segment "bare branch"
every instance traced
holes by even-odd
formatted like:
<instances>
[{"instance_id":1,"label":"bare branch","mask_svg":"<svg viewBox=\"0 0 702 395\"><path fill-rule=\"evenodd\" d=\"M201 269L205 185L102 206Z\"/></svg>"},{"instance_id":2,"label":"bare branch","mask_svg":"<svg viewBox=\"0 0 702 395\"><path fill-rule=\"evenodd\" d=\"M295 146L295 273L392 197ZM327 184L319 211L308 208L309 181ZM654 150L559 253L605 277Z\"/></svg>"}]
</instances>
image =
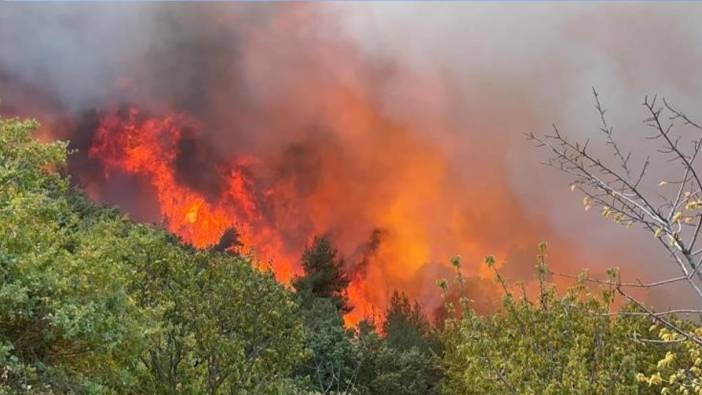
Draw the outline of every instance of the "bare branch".
<instances>
[{"instance_id":1,"label":"bare branch","mask_svg":"<svg viewBox=\"0 0 702 395\"><path fill-rule=\"evenodd\" d=\"M669 134L673 124L664 129L660 121L660 117L661 109L655 110L655 97L651 103L646 97L643 104L648 110L652 117L647 120L652 121L652 126L666 142L670 152L675 154L683 163L686 168L690 171L694 179L698 189L702 190L702 182L698 176L696 171L692 165L691 161L689 161L686 155L679 150L677 143L671 140ZM696 158L696 154L690 159L693 160ZM699 148L697 148L695 152L699 152Z\"/></svg>"},{"instance_id":2,"label":"bare branch","mask_svg":"<svg viewBox=\"0 0 702 395\"><path fill-rule=\"evenodd\" d=\"M631 172L628 163L631 156L631 152L627 153L626 158L623 154L618 144L613 137L613 127L609 126L605 116L606 110L603 108L599 99L599 94L593 86L592 90L595 102L595 108L599 113L601 121L601 131L607 136L607 144L613 148L614 154L619 160L622 168L626 173L628 179L631 179Z\"/></svg>"},{"instance_id":3,"label":"bare branch","mask_svg":"<svg viewBox=\"0 0 702 395\"><path fill-rule=\"evenodd\" d=\"M604 135L605 142L612 150L621 170L613 168L589 149L589 139L583 145L572 141L554 125L551 133L543 136L529 134L528 138L549 153L547 164L572 177L571 189L580 191L584 196L583 204L586 210L596 207L602 210L602 215L628 227L636 224L651 233L656 241L671 258L669 263L676 266L681 275L647 283L624 283L619 280L602 280L553 272L549 274L614 287L630 302L640 307L643 312L635 315L647 315L701 346L702 339L687 333L671 322L662 317L673 313L698 314L697 310L679 309L658 313L646 309L644 305L624 292L624 288L649 289L660 286L683 283L692 288L702 303L702 271L698 270L702 263L702 248L696 248L702 228L702 212L693 210L702 210L702 181L694 164L702 148L702 125L690 119L687 115L673 107L664 98L663 106L659 106L657 96L645 97L643 103L647 117L643 122L653 130L652 135L642 137L656 142L655 150L664 156L660 162L662 166L656 173L666 174L672 169L682 177L675 176L670 180L660 182L653 191L642 185L652 167L651 156L646 156L636 177L632 177L631 153L624 152L614 137L614 129L608 122L598 92L593 88L595 107L600 117L600 130ZM690 139L678 133L674 128L674 122L679 120L699 133ZM666 111L671 114L666 122L662 116ZM671 164L680 165L682 169L670 168ZM660 189L669 184L675 189Z\"/></svg>"},{"instance_id":4,"label":"bare branch","mask_svg":"<svg viewBox=\"0 0 702 395\"><path fill-rule=\"evenodd\" d=\"M645 312L656 321L662 324L671 330L679 334L688 340L692 341L697 345L702 347L702 339L693 334L688 333L666 319L661 316L656 314L634 298L630 296L621 290L621 288L617 287L616 290L628 301L632 303Z\"/></svg>"},{"instance_id":5,"label":"bare branch","mask_svg":"<svg viewBox=\"0 0 702 395\"><path fill-rule=\"evenodd\" d=\"M700 130L702 130L702 126L688 118L687 115L680 111L679 111L669 104L665 98L663 100L665 106L670 112L674 114L670 119L673 120L680 118L680 119L684 120L686 125L689 125L694 127Z\"/></svg>"},{"instance_id":6,"label":"bare branch","mask_svg":"<svg viewBox=\"0 0 702 395\"><path fill-rule=\"evenodd\" d=\"M595 279L584 276L578 276L557 272L549 271L549 274L559 277L575 279L581 281L613 286L618 287L643 288L650 288L668 284L677 282L687 280L689 276L680 276L659 281L647 283L615 282L605 280Z\"/></svg>"},{"instance_id":7,"label":"bare branch","mask_svg":"<svg viewBox=\"0 0 702 395\"><path fill-rule=\"evenodd\" d=\"M659 312L655 312L651 314L661 316L669 315L690 314L697 314L702 315L702 310L694 309L676 309L674 310L670 310ZM652 313L641 312L617 311L615 312L606 313L605 315L612 316L648 316Z\"/></svg>"}]
</instances>

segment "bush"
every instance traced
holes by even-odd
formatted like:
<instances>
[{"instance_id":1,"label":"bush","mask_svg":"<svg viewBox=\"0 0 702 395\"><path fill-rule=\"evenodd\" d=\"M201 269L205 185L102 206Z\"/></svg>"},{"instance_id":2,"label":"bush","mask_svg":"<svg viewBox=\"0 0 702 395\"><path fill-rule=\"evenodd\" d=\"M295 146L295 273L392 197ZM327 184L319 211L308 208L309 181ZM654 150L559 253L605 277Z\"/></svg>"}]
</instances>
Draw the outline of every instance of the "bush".
<instances>
[{"instance_id":1,"label":"bush","mask_svg":"<svg viewBox=\"0 0 702 395\"><path fill-rule=\"evenodd\" d=\"M215 252L196 252L160 229L134 224L116 211L98 208L70 188L68 180L57 172L64 167L67 153L65 143L40 144L30 136L37 122L0 118L0 392L25 393L167 393L274 392L303 354L302 327L292 295L274 280L271 274L255 271L245 259Z\"/></svg>"},{"instance_id":2,"label":"bush","mask_svg":"<svg viewBox=\"0 0 702 395\"><path fill-rule=\"evenodd\" d=\"M492 315L480 317L471 310L469 302L464 299L462 313L446 321L442 337L445 348L443 363L445 371L443 391L448 394L518 393L523 394L559 394L568 393L595 394L626 393L639 394L653 391L647 386L642 386L637 380L637 374L642 367L652 366L665 352L666 347L634 341L636 334L645 332L650 325L649 318L637 315L611 315L614 289L607 287L595 293L582 282L569 289L562 295L558 295L554 285L546 279L548 271L544 263L542 250L537 267L540 290L535 301L530 300L524 291L521 297L514 296L498 273L498 282L504 286L505 294L502 310ZM487 258L488 265L494 264L493 258Z\"/></svg>"}]
</instances>

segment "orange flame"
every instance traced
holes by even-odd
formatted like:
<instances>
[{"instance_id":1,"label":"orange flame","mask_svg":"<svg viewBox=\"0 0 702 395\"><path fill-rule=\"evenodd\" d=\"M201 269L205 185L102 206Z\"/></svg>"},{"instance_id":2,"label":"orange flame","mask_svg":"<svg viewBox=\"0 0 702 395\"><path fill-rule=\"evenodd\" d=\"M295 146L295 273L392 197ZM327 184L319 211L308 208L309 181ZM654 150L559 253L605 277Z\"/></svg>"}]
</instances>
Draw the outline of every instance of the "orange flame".
<instances>
[{"instance_id":1,"label":"orange flame","mask_svg":"<svg viewBox=\"0 0 702 395\"><path fill-rule=\"evenodd\" d=\"M117 111L101 118L89 155L100 159L108 171L117 170L147 178L155 189L161 215L170 231L178 235L186 242L202 249L214 245L228 228L235 228L247 252L252 252L255 246L259 251L259 255L276 262L275 272L280 281L288 281L293 273L293 267L290 260L282 254L279 241L276 234L264 228L261 213L254 199L251 183L242 172L249 160L243 159L234 161L218 169L227 184L214 203L201 193L177 182L174 167L177 143L183 136L184 130L197 131L199 126L183 114L161 118L144 116L137 108L131 107L123 117Z\"/></svg>"}]
</instances>

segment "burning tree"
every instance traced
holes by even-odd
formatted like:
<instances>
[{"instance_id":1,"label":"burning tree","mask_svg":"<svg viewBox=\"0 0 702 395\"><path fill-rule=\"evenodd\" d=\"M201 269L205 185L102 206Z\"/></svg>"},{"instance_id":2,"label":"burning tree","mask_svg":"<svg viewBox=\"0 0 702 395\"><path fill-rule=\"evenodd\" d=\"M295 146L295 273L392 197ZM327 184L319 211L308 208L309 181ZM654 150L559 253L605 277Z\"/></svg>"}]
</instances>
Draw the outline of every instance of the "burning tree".
<instances>
[{"instance_id":1,"label":"burning tree","mask_svg":"<svg viewBox=\"0 0 702 395\"><path fill-rule=\"evenodd\" d=\"M648 156L637 164L633 163L632 156L617 139L613 128L608 121L597 91L593 88L595 108L599 114L601 134L614 160L603 159L589 146L589 140L583 143L572 141L554 125L552 133L542 136L530 133L527 137L550 154L547 164L571 176L573 180L570 188L584 193L583 204L585 209L598 208L604 217L627 227L640 227L651 234L659 246L665 250L670 258L669 263L677 269L679 275L647 283L637 282L623 282L617 274L607 281L587 279L592 282L611 283L623 298L640 309L640 314L647 315L665 330L660 340L640 339L644 341L660 343L686 343L690 352L702 345L702 338L699 331L695 332L675 319L675 315L695 313L702 313L700 310L680 309L655 312L631 293L632 288L651 289L668 285L685 284L702 303L702 272L698 269L702 263L702 248L699 237L702 226L702 178L695 162L702 147L702 125L664 99L646 96L642 104L646 114L644 123L651 132L644 138L655 143L657 157ZM660 385L660 374L649 377L641 376L641 380ZM687 376L700 378L700 374L686 369ZM560 276L573 277L567 274L553 273ZM670 379L670 385L676 380Z\"/></svg>"}]
</instances>

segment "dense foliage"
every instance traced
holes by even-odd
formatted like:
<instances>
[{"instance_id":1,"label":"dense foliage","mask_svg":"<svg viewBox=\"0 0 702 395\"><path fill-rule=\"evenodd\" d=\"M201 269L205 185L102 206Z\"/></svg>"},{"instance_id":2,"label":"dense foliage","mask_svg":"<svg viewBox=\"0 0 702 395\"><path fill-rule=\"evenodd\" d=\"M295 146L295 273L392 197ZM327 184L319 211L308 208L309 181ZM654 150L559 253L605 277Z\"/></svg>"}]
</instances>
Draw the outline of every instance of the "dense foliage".
<instances>
[{"instance_id":1,"label":"dense foliage","mask_svg":"<svg viewBox=\"0 0 702 395\"><path fill-rule=\"evenodd\" d=\"M317 238L302 256L304 275L293 281L301 306L305 324L305 343L310 353L309 358L302 363L298 371L298 380L306 391L317 393L398 394L425 394L436 390L440 375L437 368L436 357L439 343L419 305L411 306L408 297L395 293L386 312L382 335L378 333L373 322L364 320L355 330L344 328L342 315L350 309L345 293L349 281L343 273L343 262L326 237Z\"/></svg>"},{"instance_id":2,"label":"dense foliage","mask_svg":"<svg viewBox=\"0 0 702 395\"><path fill-rule=\"evenodd\" d=\"M273 392L279 379L285 378L302 355L302 328L297 308L289 292L275 282L271 274L258 272L240 258L215 252L198 252L179 244L175 238L150 226L134 224L115 211L98 208L70 190L68 181L56 171L64 166L67 151L65 143L41 144L29 136L36 126L35 122L0 119L0 392L21 393L190 393Z\"/></svg>"},{"instance_id":3,"label":"dense foliage","mask_svg":"<svg viewBox=\"0 0 702 395\"><path fill-rule=\"evenodd\" d=\"M661 343L668 345L666 354L656 362L655 366L648 367L647 372L639 372L636 376L638 381L654 388L662 394L702 394L702 351L700 345L678 332L664 325L653 325L648 329L652 336L656 335ZM702 328L696 327L689 322L676 320L677 328L687 330L697 336L702 336Z\"/></svg>"},{"instance_id":4,"label":"dense foliage","mask_svg":"<svg viewBox=\"0 0 702 395\"><path fill-rule=\"evenodd\" d=\"M558 295L553 284L546 279L548 271L543 259L545 250L543 246L538 256L537 271L539 291L533 301L527 295L527 291L522 287L520 296L515 296L498 272L497 280L503 287L505 293L502 310L492 315L481 317L473 313L468 300L462 300L463 308L457 317L446 321L442 339L445 345L445 392L466 394L499 393L542 394L610 394L655 392L648 386L641 386L637 376L642 367L655 366L656 362L666 351L665 345L636 341L636 335L647 332L651 324L647 317L627 308L616 314L611 314L614 290L610 285L595 292L585 284L586 277L562 295ZM488 257L485 263L494 268L494 258ZM456 285L461 286L462 279L459 272ZM610 275L614 281L617 272L611 270Z\"/></svg>"},{"instance_id":5,"label":"dense foliage","mask_svg":"<svg viewBox=\"0 0 702 395\"><path fill-rule=\"evenodd\" d=\"M157 227L133 223L116 210L100 208L72 189L61 172L67 156L66 143L41 144L30 136L36 122L0 118L0 394L159 394L241 394L471 394L498 393L541 394L702 393L702 353L698 344L665 326L655 325L640 311L627 306L615 311L613 285L596 288L584 280L560 295L548 277L543 248L538 255L535 297L529 298L526 288L509 285L496 270L497 283L504 291L503 305L492 314L469 298L481 283L462 278L459 258L453 260L457 275L455 282L440 281L446 303L439 325L431 325L420 305L395 291L381 321L364 320L355 329L344 326L343 315L352 309L345 292L349 283L343 260L326 237L317 237L300 259L305 273L293 281L291 290L275 282L271 273L254 270L247 257L232 252L236 233L208 251L197 251ZM694 321L674 321L689 333L701 333ZM610 279L614 285L617 274L612 270Z\"/></svg>"}]
</instances>

